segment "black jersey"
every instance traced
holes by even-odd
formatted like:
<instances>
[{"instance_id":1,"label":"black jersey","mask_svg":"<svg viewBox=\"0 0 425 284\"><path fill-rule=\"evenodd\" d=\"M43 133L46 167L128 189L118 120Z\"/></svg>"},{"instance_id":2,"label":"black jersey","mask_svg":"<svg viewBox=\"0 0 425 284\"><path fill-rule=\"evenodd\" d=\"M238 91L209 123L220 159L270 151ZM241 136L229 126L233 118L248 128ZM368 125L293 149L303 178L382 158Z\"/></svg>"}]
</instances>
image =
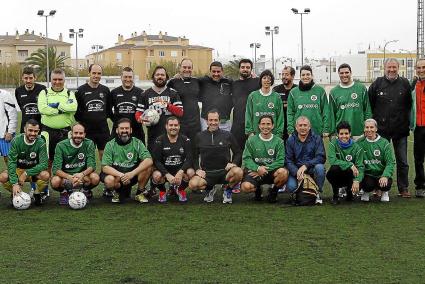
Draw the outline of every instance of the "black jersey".
<instances>
[{"instance_id":1,"label":"black jersey","mask_svg":"<svg viewBox=\"0 0 425 284\"><path fill-rule=\"evenodd\" d=\"M115 131L117 124L118 120L122 118L127 118L131 120L131 124L133 131L133 136L140 138L140 136L143 131L141 126L136 120L135 116L137 105L137 103L141 96L143 90L135 86L130 90L124 90L121 86L116 88L111 91L111 99L112 119L114 124L113 128Z\"/></svg>"},{"instance_id":2,"label":"black jersey","mask_svg":"<svg viewBox=\"0 0 425 284\"><path fill-rule=\"evenodd\" d=\"M167 86L176 90L180 97L184 109L184 113L181 122L182 128L196 128L196 131L200 131L200 112L198 103L199 101L199 97L200 87L199 80L195 78L184 78L180 79L172 79L168 82Z\"/></svg>"},{"instance_id":3,"label":"black jersey","mask_svg":"<svg viewBox=\"0 0 425 284\"><path fill-rule=\"evenodd\" d=\"M33 90L27 90L24 85L21 86L15 89L15 97L18 104L21 110L22 114L21 124L20 131L22 134L25 123L30 119L34 119L39 122L41 121L41 116L39 112L37 104L39 92L47 88L44 86L35 82Z\"/></svg>"},{"instance_id":4,"label":"black jersey","mask_svg":"<svg viewBox=\"0 0 425 284\"><path fill-rule=\"evenodd\" d=\"M110 115L110 90L105 86L100 84L97 88L93 88L87 83L80 86L75 94L78 104L78 108L75 114L75 119L85 124L87 129L88 133L92 132L103 131L109 132L108 124L107 123L107 119Z\"/></svg>"},{"instance_id":5,"label":"black jersey","mask_svg":"<svg viewBox=\"0 0 425 284\"><path fill-rule=\"evenodd\" d=\"M240 124L245 124L245 113L246 109L247 99L250 93L256 90L260 89L259 78L246 78L248 79L234 81L232 87L232 98L234 106L233 115L233 123Z\"/></svg>"},{"instance_id":6,"label":"black jersey","mask_svg":"<svg viewBox=\"0 0 425 284\"><path fill-rule=\"evenodd\" d=\"M273 89L273 91L279 94L282 100L283 104L284 118L285 116L284 123L283 138L286 142L287 137L288 139L287 122L287 118L286 120L287 112L287 102L290 91L294 88L298 86L299 85L293 84L291 88L292 89L286 89L283 84L282 84L275 86Z\"/></svg>"},{"instance_id":7,"label":"black jersey","mask_svg":"<svg viewBox=\"0 0 425 284\"><path fill-rule=\"evenodd\" d=\"M183 135L178 135L176 143L171 143L169 139L167 134L158 136L155 142L153 153L153 158L155 167L164 175L168 173L175 175L180 169L184 171L192 167L192 163L191 142L189 138Z\"/></svg>"},{"instance_id":8,"label":"black jersey","mask_svg":"<svg viewBox=\"0 0 425 284\"><path fill-rule=\"evenodd\" d=\"M210 76L206 76L199 79L200 83L200 97L202 104L202 108L201 117L207 120L207 115L208 111L212 109L216 109L219 111L220 119L229 120L231 112L233 107L232 94L232 80L226 78L222 78L218 81L214 81Z\"/></svg>"}]
</instances>

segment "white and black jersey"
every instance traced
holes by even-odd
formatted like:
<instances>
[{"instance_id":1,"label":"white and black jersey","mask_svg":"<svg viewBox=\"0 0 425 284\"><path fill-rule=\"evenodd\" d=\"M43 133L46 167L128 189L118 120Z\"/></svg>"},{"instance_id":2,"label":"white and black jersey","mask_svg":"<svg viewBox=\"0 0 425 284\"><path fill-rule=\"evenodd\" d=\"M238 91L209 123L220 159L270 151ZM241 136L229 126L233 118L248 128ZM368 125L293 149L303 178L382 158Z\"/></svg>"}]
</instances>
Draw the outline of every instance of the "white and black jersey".
<instances>
[{"instance_id":1,"label":"white and black jersey","mask_svg":"<svg viewBox=\"0 0 425 284\"><path fill-rule=\"evenodd\" d=\"M105 86L100 84L97 88L93 88L87 83L80 86L75 94L77 100L78 106L75 116L76 120L83 123L86 127L86 133L97 132L109 132L109 128L108 126L107 119L110 115L110 90Z\"/></svg>"},{"instance_id":2,"label":"white and black jersey","mask_svg":"<svg viewBox=\"0 0 425 284\"><path fill-rule=\"evenodd\" d=\"M25 123L30 119L34 119L39 122L41 121L41 116L39 112L37 104L38 100L38 96L40 92L47 88L44 86L35 82L33 90L27 90L24 85L21 86L15 89L15 97L18 105L21 110L22 114L20 131L22 134Z\"/></svg>"},{"instance_id":3,"label":"white and black jersey","mask_svg":"<svg viewBox=\"0 0 425 284\"><path fill-rule=\"evenodd\" d=\"M168 173L174 175L180 170L185 171L193 166L192 156L191 149L191 142L189 138L183 135L178 135L176 142L172 143L170 141L167 134L158 136L155 142L153 149L152 154L155 167L164 175Z\"/></svg>"}]
</instances>

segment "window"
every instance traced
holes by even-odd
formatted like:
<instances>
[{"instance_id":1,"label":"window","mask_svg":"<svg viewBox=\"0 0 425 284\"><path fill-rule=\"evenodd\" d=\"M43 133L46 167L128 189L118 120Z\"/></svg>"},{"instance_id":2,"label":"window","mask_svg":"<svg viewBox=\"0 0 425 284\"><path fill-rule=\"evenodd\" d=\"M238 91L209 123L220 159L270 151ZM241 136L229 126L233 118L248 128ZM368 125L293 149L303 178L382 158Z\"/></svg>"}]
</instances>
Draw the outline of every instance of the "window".
<instances>
[{"instance_id":1,"label":"window","mask_svg":"<svg viewBox=\"0 0 425 284\"><path fill-rule=\"evenodd\" d=\"M18 50L18 57L25 58L29 57L28 56L28 50Z\"/></svg>"},{"instance_id":2,"label":"window","mask_svg":"<svg viewBox=\"0 0 425 284\"><path fill-rule=\"evenodd\" d=\"M186 50L182 50L182 57L186 57Z\"/></svg>"},{"instance_id":3,"label":"window","mask_svg":"<svg viewBox=\"0 0 425 284\"><path fill-rule=\"evenodd\" d=\"M380 68L380 60L373 60L373 68Z\"/></svg>"},{"instance_id":4,"label":"window","mask_svg":"<svg viewBox=\"0 0 425 284\"><path fill-rule=\"evenodd\" d=\"M171 51L171 57L177 57L177 51Z\"/></svg>"},{"instance_id":5,"label":"window","mask_svg":"<svg viewBox=\"0 0 425 284\"><path fill-rule=\"evenodd\" d=\"M149 55L147 56L153 57L154 55L154 50L150 49L152 50L149 50Z\"/></svg>"},{"instance_id":6,"label":"window","mask_svg":"<svg viewBox=\"0 0 425 284\"><path fill-rule=\"evenodd\" d=\"M165 51L159 51L159 55L160 57L164 57L165 55Z\"/></svg>"},{"instance_id":7,"label":"window","mask_svg":"<svg viewBox=\"0 0 425 284\"><path fill-rule=\"evenodd\" d=\"M336 71L336 67L333 67L333 71L331 71L335 73Z\"/></svg>"},{"instance_id":8,"label":"window","mask_svg":"<svg viewBox=\"0 0 425 284\"><path fill-rule=\"evenodd\" d=\"M118 62L122 61L122 53L116 53L116 59Z\"/></svg>"},{"instance_id":9,"label":"window","mask_svg":"<svg viewBox=\"0 0 425 284\"><path fill-rule=\"evenodd\" d=\"M60 56L66 56L66 52L62 51L60 52Z\"/></svg>"},{"instance_id":10,"label":"window","mask_svg":"<svg viewBox=\"0 0 425 284\"><path fill-rule=\"evenodd\" d=\"M407 62L407 67L411 67L409 68L413 67L413 60L412 59L408 59Z\"/></svg>"},{"instance_id":11,"label":"window","mask_svg":"<svg viewBox=\"0 0 425 284\"><path fill-rule=\"evenodd\" d=\"M114 79L105 79L105 83L108 84L113 84L114 83Z\"/></svg>"}]
</instances>

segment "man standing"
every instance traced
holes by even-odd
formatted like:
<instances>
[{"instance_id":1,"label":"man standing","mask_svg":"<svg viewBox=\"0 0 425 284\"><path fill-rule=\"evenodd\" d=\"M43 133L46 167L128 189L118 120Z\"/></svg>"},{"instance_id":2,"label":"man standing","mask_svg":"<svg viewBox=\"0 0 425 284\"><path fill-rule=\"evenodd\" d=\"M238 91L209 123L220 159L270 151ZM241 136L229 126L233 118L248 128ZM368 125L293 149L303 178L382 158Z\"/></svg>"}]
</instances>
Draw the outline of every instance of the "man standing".
<instances>
[{"instance_id":1,"label":"man standing","mask_svg":"<svg viewBox=\"0 0 425 284\"><path fill-rule=\"evenodd\" d=\"M319 192L322 193L325 179L325 168L324 164L326 160L324 145L321 136L314 133L311 129L311 125L309 119L303 115L297 118L295 127L296 129L290 136L287 141L286 148L286 164L289 171L289 176L287 184L287 188L289 192L294 192L297 188L300 181L304 179L304 174L308 174L312 176L319 188ZM318 194L316 201L317 204L322 204L322 200Z\"/></svg>"},{"instance_id":2,"label":"man standing","mask_svg":"<svg viewBox=\"0 0 425 284\"><path fill-rule=\"evenodd\" d=\"M289 94L292 89L298 86L293 82L295 75L295 70L294 68L289 66L285 66L282 71L282 84L278 85L273 88L273 91L279 94L282 100L283 106L284 120L283 137L282 137L285 142L288 138L287 121L286 116L287 118L287 110L288 102L287 104Z\"/></svg>"},{"instance_id":3,"label":"man standing","mask_svg":"<svg viewBox=\"0 0 425 284\"><path fill-rule=\"evenodd\" d=\"M208 203L213 202L216 189L215 184L223 184L223 203L232 203L232 187L241 181L243 174L242 169L238 166L241 162L241 152L240 148L232 134L228 131L219 129L220 121L218 110L212 109L207 114L208 129L197 134L196 141L196 153L194 160L195 176L189 181L189 187L192 191L197 190L202 190L206 189L206 194L204 201Z\"/></svg>"},{"instance_id":4,"label":"man standing","mask_svg":"<svg viewBox=\"0 0 425 284\"><path fill-rule=\"evenodd\" d=\"M132 136L140 140L145 144L145 138L144 134L143 129L137 121L135 117L137 103L141 96L143 90L139 88L134 85L134 74L133 70L129 67L123 68L121 78L122 82L122 86L118 87L111 91L110 97L111 101L110 108L111 106L111 115L113 123L113 128L111 134L112 137L115 137L116 133L117 124L120 119L125 118L129 119L131 122L131 127L133 132Z\"/></svg>"},{"instance_id":5,"label":"man standing","mask_svg":"<svg viewBox=\"0 0 425 284\"><path fill-rule=\"evenodd\" d=\"M102 67L96 63L89 66L89 82L79 87L76 93L76 97L78 105L77 111L75 114L75 119L85 125L87 138L93 141L97 147L99 155L101 161L104 148L110 136L109 125L108 127L107 119L109 115L110 107L110 93L109 88L99 83L102 75Z\"/></svg>"},{"instance_id":6,"label":"man standing","mask_svg":"<svg viewBox=\"0 0 425 284\"><path fill-rule=\"evenodd\" d=\"M138 183L138 189L135 196L135 200L141 203L149 202L143 194L146 190L145 187L152 171L152 160L149 152L140 140L132 136L131 120L122 117L117 123L116 133L116 137L106 144L104 154L102 160L102 171L100 175L101 182L104 182L106 190L111 191L113 196L111 201L114 203L119 203L130 196L132 186Z\"/></svg>"},{"instance_id":7,"label":"man standing","mask_svg":"<svg viewBox=\"0 0 425 284\"><path fill-rule=\"evenodd\" d=\"M241 59L239 62L239 71L240 79L234 81L232 85L232 98L234 107L233 112L233 118L231 130L239 145L243 150L247 137L245 134L245 115L247 100L249 95L260 88L260 83L259 78L252 78L252 61L248 59Z\"/></svg>"},{"instance_id":8,"label":"man standing","mask_svg":"<svg viewBox=\"0 0 425 284\"><path fill-rule=\"evenodd\" d=\"M356 140L363 134L364 128L364 121L372 117L367 89L363 83L352 81L352 74L350 65L343 63L338 68L338 72L340 79L340 84L334 87L330 92L329 97L330 119L332 127L330 130L331 133L335 133L335 127L343 121L348 122L351 127L351 134L353 139Z\"/></svg>"},{"instance_id":9,"label":"man standing","mask_svg":"<svg viewBox=\"0 0 425 284\"><path fill-rule=\"evenodd\" d=\"M34 119L39 122L41 121L41 116L39 112L37 104L38 98L39 93L46 88L45 86L37 83L35 83L36 78L33 67L25 67L22 73L22 77L23 85L15 89L15 97L20 109L22 113L21 124L20 129L20 133L23 133L24 126L29 119Z\"/></svg>"},{"instance_id":10,"label":"man standing","mask_svg":"<svg viewBox=\"0 0 425 284\"><path fill-rule=\"evenodd\" d=\"M9 92L4 90L0 90L0 150L0 154L4 159L4 160L7 165L7 157L9 153L10 147L10 142L15 134L17 126L17 112L14 100L12 94Z\"/></svg>"},{"instance_id":11,"label":"man standing","mask_svg":"<svg viewBox=\"0 0 425 284\"><path fill-rule=\"evenodd\" d=\"M378 122L378 133L393 144L396 159L397 169L397 183L399 195L406 198L410 198L408 177L409 167L407 159L407 137L409 133L410 116L412 105L411 87L407 79L399 76L398 72L399 68L399 62L393 58L387 58L384 63L385 75L376 79L370 86L368 91L373 117Z\"/></svg>"},{"instance_id":12,"label":"man standing","mask_svg":"<svg viewBox=\"0 0 425 284\"><path fill-rule=\"evenodd\" d=\"M207 123L207 113L212 109L216 109L219 111L220 121L220 130L231 131L231 126L230 115L233 107L232 94L231 96L232 86L232 80L223 77L223 67L221 62L215 61L210 64L210 76L205 76L199 79L200 83L200 98L202 103L201 120L201 126L202 130L206 130L208 126Z\"/></svg>"},{"instance_id":13,"label":"man standing","mask_svg":"<svg viewBox=\"0 0 425 284\"><path fill-rule=\"evenodd\" d=\"M169 77L164 67L160 66L157 66L152 73L152 78L154 85L153 87L146 90L142 95L137 105L137 111L135 115L136 120L140 123L144 123L142 115L145 110L150 109L156 110L160 116L158 123L154 125L147 126L148 132L148 149L152 150L157 137L165 133L165 122L167 118L173 115L177 117L183 117L183 108L178 93L174 90L167 87L166 84Z\"/></svg>"},{"instance_id":14,"label":"man standing","mask_svg":"<svg viewBox=\"0 0 425 284\"><path fill-rule=\"evenodd\" d=\"M24 133L17 136L12 140L9 155L9 161L7 170L0 174L0 182L5 186L3 187L15 196L22 191L25 182L35 182L36 188L33 197L36 205L41 205L44 199L50 175L47 170L48 166L48 159L46 145L45 141L42 137L38 136L40 129L39 122L33 119L28 119L24 127Z\"/></svg>"},{"instance_id":15,"label":"man standing","mask_svg":"<svg viewBox=\"0 0 425 284\"><path fill-rule=\"evenodd\" d=\"M52 169L52 174L54 175L51 180L52 188L60 192L60 198L59 203L62 205L67 205L69 195L75 190L82 190L88 199L92 199L93 195L91 190L99 184L99 175L95 172L96 168L95 153L95 146L92 140L87 139L85 128L82 124L78 123L73 125L71 131L71 139L64 140L57 144Z\"/></svg>"},{"instance_id":16,"label":"man standing","mask_svg":"<svg viewBox=\"0 0 425 284\"><path fill-rule=\"evenodd\" d=\"M65 79L65 74L63 70L58 67L51 72L51 88L41 91L38 98L38 108L41 114L41 119L42 129L47 139L48 143L49 163L53 161L55 146L62 140L67 139L70 126L75 122L74 115L77 109L77 101L73 92L64 87Z\"/></svg>"},{"instance_id":17,"label":"man standing","mask_svg":"<svg viewBox=\"0 0 425 284\"><path fill-rule=\"evenodd\" d=\"M193 163L192 157L191 142L189 138L183 135L179 134L180 128L179 120L176 117L172 116L166 119L166 133L158 137L153 148L153 156L154 164L157 170L153 172L151 180L151 189L155 187L159 189L159 202L164 203L166 202L166 193L165 182L167 181L170 186L170 190L176 190L180 202L186 202L187 200L185 189L187 188L189 180L194 176Z\"/></svg>"}]
</instances>

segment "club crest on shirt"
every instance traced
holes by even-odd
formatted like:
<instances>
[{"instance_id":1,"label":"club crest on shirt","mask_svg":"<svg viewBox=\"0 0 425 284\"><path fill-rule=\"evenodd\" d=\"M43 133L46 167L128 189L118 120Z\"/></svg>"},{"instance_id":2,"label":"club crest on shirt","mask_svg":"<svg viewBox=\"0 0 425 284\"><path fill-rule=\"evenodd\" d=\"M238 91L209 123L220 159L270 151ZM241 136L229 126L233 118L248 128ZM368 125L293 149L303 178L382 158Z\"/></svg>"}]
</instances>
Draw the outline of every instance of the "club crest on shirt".
<instances>
[{"instance_id":1,"label":"club crest on shirt","mask_svg":"<svg viewBox=\"0 0 425 284\"><path fill-rule=\"evenodd\" d=\"M353 157L350 155L347 155L345 158L347 159L345 160L349 162L352 161Z\"/></svg>"},{"instance_id":2,"label":"club crest on shirt","mask_svg":"<svg viewBox=\"0 0 425 284\"><path fill-rule=\"evenodd\" d=\"M103 93L99 93L99 96L102 100L104 98L104 94Z\"/></svg>"},{"instance_id":3,"label":"club crest on shirt","mask_svg":"<svg viewBox=\"0 0 425 284\"><path fill-rule=\"evenodd\" d=\"M79 153L77 157L79 157L77 158L81 160L84 159L85 156L84 153Z\"/></svg>"},{"instance_id":4,"label":"club crest on shirt","mask_svg":"<svg viewBox=\"0 0 425 284\"><path fill-rule=\"evenodd\" d=\"M132 96L132 100L135 101L137 100L137 97L136 96Z\"/></svg>"},{"instance_id":5,"label":"club crest on shirt","mask_svg":"<svg viewBox=\"0 0 425 284\"><path fill-rule=\"evenodd\" d=\"M377 149L373 151L373 155L377 157L380 156L381 153L379 149Z\"/></svg>"},{"instance_id":6,"label":"club crest on shirt","mask_svg":"<svg viewBox=\"0 0 425 284\"><path fill-rule=\"evenodd\" d=\"M272 154L273 156L275 152L274 149L269 149L268 148L267 153L272 156Z\"/></svg>"},{"instance_id":7,"label":"club crest on shirt","mask_svg":"<svg viewBox=\"0 0 425 284\"><path fill-rule=\"evenodd\" d=\"M312 95L311 98L312 101L316 101L317 100L317 96L316 95Z\"/></svg>"},{"instance_id":8,"label":"club crest on shirt","mask_svg":"<svg viewBox=\"0 0 425 284\"><path fill-rule=\"evenodd\" d=\"M182 147L181 146L179 150L180 154L183 154L184 152L184 148Z\"/></svg>"},{"instance_id":9,"label":"club crest on shirt","mask_svg":"<svg viewBox=\"0 0 425 284\"><path fill-rule=\"evenodd\" d=\"M341 105L340 107L342 111L343 110L345 109L345 105Z\"/></svg>"},{"instance_id":10,"label":"club crest on shirt","mask_svg":"<svg viewBox=\"0 0 425 284\"><path fill-rule=\"evenodd\" d=\"M129 152L127 153L127 157L130 161L133 157L133 153Z\"/></svg>"},{"instance_id":11,"label":"club crest on shirt","mask_svg":"<svg viewBox=\"0 0 425 284\"><path fill-rule=\"evenodd\" d=\"M298 105L298 109L302 109L304 107L302 105Z\"/></svg>"},{"instance_id":12,"label":"club crest on shirt","mask_svg":"<svg viewBox=\"0 0 425 284\"><path fill-rule=\"evenodd\" d=\"M30 154L30 158L34 159L35 157L36 159L37 154L35 152L31 152Z\"/></svg>"},{"instance_id":13,"label":"club crest on shirt","mask_svg":"<svg viewBox=\"0 0 425 284\"><path fill-rule=\"evenodd\" d=\"M353 100L357 99L358 95L356 93L353 93L352 92L351 97Z\"/></svg>"},{"instance_id":14,"label":"club crest on shirt","mask_svg":"<svg viewBox=\"0 0 425 284\"><path fill-rule=\"evenodd\" d=\"M255 115L256 116L258 117L259 116L259 112L256 112Z\"/></svg>"},{"instance_id":15,"label":"club crest on shirt","mask_svg":"<svg viewBox=\"0 0 425 284\"><path fill-rule=\"evenodd\" d=\"M274 103L273 102L269 102L268 104L268 108L273 109L274 107Z\"/></svg>"}]
</instances>

